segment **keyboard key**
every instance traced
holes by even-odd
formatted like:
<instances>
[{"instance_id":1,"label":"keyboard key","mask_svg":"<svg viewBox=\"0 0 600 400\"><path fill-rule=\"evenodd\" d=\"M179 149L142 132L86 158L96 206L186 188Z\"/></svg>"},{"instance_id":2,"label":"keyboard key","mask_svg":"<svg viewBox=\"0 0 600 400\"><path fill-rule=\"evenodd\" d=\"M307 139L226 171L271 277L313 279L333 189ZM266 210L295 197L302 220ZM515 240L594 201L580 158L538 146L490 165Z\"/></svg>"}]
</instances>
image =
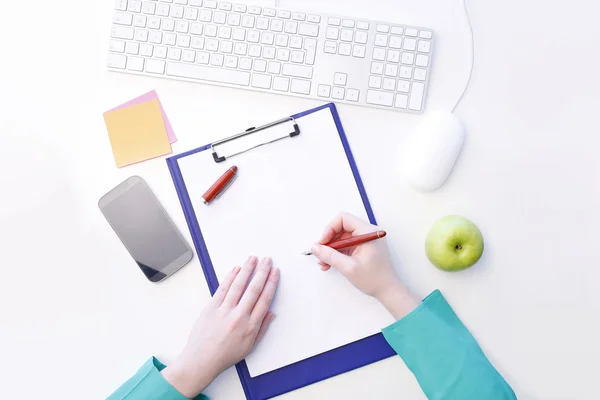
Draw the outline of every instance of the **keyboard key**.
<instances>
[{"instance_id":1,"label":"keyboard key","mask_svg":"<svg viewBox=\"0 0 600 400\"><path fill-rule=\"evenodd\" d=\"M340 26L341 23L341 19L336 17L329 17L328 20L328 24L331 25L336 26Z\"/></svg>"},{"instance_id":2,"label":"keyboard key","mask_svg":"<svg viewBox=\"0 0 600 400\"><path fill-rule=\"evenodd\" d=\"M369 23L364 21L360 21L358 22L357 23L357 29L364 30L368 30L370 25L369 24Z\"/></svg>"},{"instance_id":3,"label":"keyboard key","mask_svg":"<svg viewBox=\"0 0 600 400\"><path fill-rule=\"evenodd\" d=\"M256 20L256 27L257 29L266 30L269 28L269 20L266 18L262 17L258 17Z\"/></svg>"},{"instance_id":4,"label":"keyboard key","mask_svg":"<svg viewBox=\"0 0 600 400\"><path fill-rule=\"evenodd\" d=\"M205 29L204 27L205 32L204 35L210 37L216 37L218 29L216 25L205 25Z\"/></svg>"},{"instance_id":5,"label":"keyboard key","mask_svg":"<svg viewBox=\"0 0 600 400\"><path fill-rule=\"evenodd\" d=\"M424 40L420 40L418 43L418 51L420 52L429 53L430 49L431 42Z\"/></svg>"},{"instance_id":6,"label":"keyboard key","mask_svg":"<svg viewBox=\"0 0 600 400\"><path fill-rule=\"evenodd\" d=\"M261 43L263 44L272 45L274 42L275 35L271 32L262 32L261 37Z\"/></svg>"},{"instance_id":7,"label":"keyboard key","mask_svg":"<svg viewBox=\"0 0 600 400\"><path fill-rule=\"evenodd\" d=\"M254 62L254 71L265 72L266 72L267 62L264 60L260 59L256 59ZM269 84L270 86L270 81Z\"/></svg>"},{"instance_id":8,"label":"keyboard key","mask_svg":"<svg viewBox=\"0 0 600 400\"><path fill-rule=\"evenodd\" d=\"M350 42L352 42L354 37L354 31L350 29L342 29L341 32L340 40Z\"/></svg>"},{"instance_id":9,"label":"keyboard key","mask_svg":"<svg viewBox=\"0 0 600 400\"><path fill-rule=\"evenodd\" d=\"M417 82L413 82L409 104L409 109L419 111L422 109L422 105L424 90L424 84Z\"/></svg>"},{"instance_id":10,"label":"keyboard key","mask_svg":"<svg viewBox=\"0 0 600 400\"><path fill-rule=\"evenodd\" d=\"M241 13L245 13L247 10L247 6L243 4L235 4L233 7L233 11L236 12Z\"/></svg>"},{"instance_id":11,"label":"keyboard key","mask_svg":"<svg viewBox=\"0 0 600 400\"><path fill-rule=\"evenodd\" d=\"M153 32L149 32L149 41L150 43L161 44L162 42L162 32L158 31L151 31Z\"/></svg>"},{"instance_id":12,"label":"keyboard key","mask_svg":"<svg viewBox=\"0 0 600 400\"><path fill-rule=\"evenodd\" d=\"M276 51L276 50L274 47L266 46L263 48L262 57L266 59L271 59L271 60L275 59Z\"/></svg>"},{"instance_id":13,"label":"keyboard key","mask_svg":"<svg viewBox=\"0 0 600 400\"><path fill-rule=\"evenodd\" d=\"M400 61L400 52L396 50L388 50L387 59L388 62L397 63Z\"/></svg>"},{"instance_id":14,"label":"keyboard key","mask_svg":"<svg viewBox=\"0 0 600 400\"><path fill-rule=\"evenodd\" d=\"M181 19L179 18L183 18L184 12L184 8L180 6L172 6L171 8L170 15L171 17Z\"/></svg>"},{"instance_id":15,"label":"keyboard key","mask_svg":"<svg viewBox=\"0 0 600 400\"><path fill-rule=\"evenodd\" d=\"M243 27L249 28L253 28L254 26L255 21L255 17L251 15L244 15L241 23Z\"/></svg>"},{"instance_id":16,"label":"keyboard key","mask_svg":"<svg viewBox=\"0 0 600 400\"><path fill-rule=\"evenodd\" d=\"M321 18L319 15L309 14L307 16L307 22L314 23L320 23L321 19Z\"/></svg>"},{"instance_id":17,"label":"keyboard key","mask_svg":"<svg viewBox=\"0 0 600 400\"><path fill-rule=\"evenodd\" d=\"M385 60L386 54L386 53L385 49L377 48L376 47L373 51L373 59L376 60L381 61Z\"/></svg>"},{"instance_id":18,"label":"keyboard key","mask_svg":"<svg viewBox=\"0 0 600 400\"><path fill-rule=\"evenodd\" d=\"M206 50L211 51L217 51L219 46L219 41L216 39L206 39L205 44L205 46Z\"/></svg>"},{"instance_id":19,"label":"keyboard key","mask_svg":"<svg viewBox=\"0 0 600 400\"><path fill-rule=\"evenodd\" d=\"M354 102L357 102L359 99L359 95L360 93L358 89L347 89L346 92L346 100Z\"/></svg>"},{"instance_id":20,"label":"keyboard key","mask_svg":"<svg viewBox=\"0 0 600 400\"><path fill-rule=\"evenodd\" d=\"M402 27L393 26L391 29L391 33L395 35L402 35L404 30L403 29Z\"/></svg>"},{"instance_id":21,"label":"keyboard key","mask_svg":"<svg viewBox=\"0 0 600 400\"><path fill-rule=\"evenodd\" d=\"M326 31L326 38L329 39L333 40L337 40L339 36L339 29L334 27L328 27Z\"/></svg>"},{"instance_id":22,"label":"keyboard key","mask_svg":"<svg viewBox=\"0 0 600 400\"><path fill-rule=\"evenodd\" d=\"M405 38L403 48L406 50L414 51L416 47L416 40L414 39L409 38Z\"/></svg>"},{"instance_id":23,"label":"keyboard key","mask_svg":"<svg viewBox=\"0 0 600 400\"><path fill-rule=\"evenodd\" d=\"M145 71L149 73L157 74L161 75L165 73L165 68L166 62L162 60L151 59L147 59L145 63Z\"/></svg>"},{"instance_id":24,"label":"keyboard key","mask_svg":"<svg viewBox=\"0 0 600 400\"><path fill-rule=\"evenodd\" d=\"M205 22L211 22L212 20L212 12L211 10L201 9L199 15L199 20Z\"/></svg>"},{"instance_id":25,"label":"keyboard key","mask_svg":"<svg viewBox=\"0 0 600 400\"><path fill-rule=\"evenodd\" d=\"M201 23L192 23L190 27L190 33L194 35L201 35L203 31L203 24Z\"/></svg>"},{"instance_id":26,"label":"keyboard key","mask_svg":"<svg viewBox=\"0 0 600 400\"><path fill-rule=\"evenodd\" d=\"M298 30L298 23L294 21L287 21L285 24L285 32L291 34L296 34Z\"/></svg>"},{"instance_id":27,"label":"keyboard key","mask_svg":"<svg viewBox=\"0 0 600 400\"><path fill-rule=\"evenodd\" d=\"M225 58L225 67L230 68L237 68L238 60L238 56L228 55Z\"/></svg>"},{"instance_id":28,"label":"keyboard key","mask_svg":"<svg viewBox=\"0 0 600 400\"><path fill-rule=\"evenodd\" d=\"M387 35L377 34L375 36L375 46L386 47L387 47L388 40L388 36Z\"/></svg>"},{"instance_id":29,"label":"keyboard key","mask_svg":"<svg viewBox=\"0 0 600 400\"><path fill-rule=\"evenodd\" d=\"M345 95L345 89L340 87L333 87L332 96L332 98L337 99L343 100Z\"/></svg>"},{"instance_id":30,"label":"keyboard key","mask_svg":"<svg viewBox=\"0 0 600 400\"><path fill-rule=\"evenodd\" d=\"M110 53L108 56L107 62L107 66L113 68L124 69L126 65L127 61L127 56L120 54Z\"/></svg>"},{"instance_id":31,"label":"keyboard key","mask_svg":"<svg viewBox=\"0 0 600 400\"><path fill-rule=\"evenodd\" d=\"M249 47L248 54L249 56L254 57L260 57L262 52L262 49L260 45L250 45Z\"/></svg>"},{"instance_id":32,"label":"keyboard key","mask_svg":"<svg viewBox=\"0 0 600 400\"><path fill-rule=\"evenodd\" d=\"M276 75L280 73L281 71L281 63L275 61L271 61L268 63L268 67L267 71L271 74L275 74Z\"/></svg>"},{"instance_id":33,"label":"keyboard key","mask_svg":"<svg viewBox=\"0 0 600 400\"><path fill-rule=\"evenodd\" d=\"M284 34L277 34L276 37L275 41L275 45L278 46L287 47L289 40L289 36Z\"/></svg>"},{"instance_id":34,"label":"keyboard key","mask_svg":"<svg viewBox=\"0 0 600 400\"><path fill-rule=\"evenodd\" d=\"M173 33L165 33L163 36L163 44L165 44L171 46L175 45L176 43L176 39L177 35Z\"/></svg>"},{"instance_id":35,"label":"keyboard key","mask_svg":"<svg viewBox=\"0 0 600 400\"><path fill-rule=\"evenodd\" d=\"M294 77L299 78L312 79L313 73L313 68L311 67L299 65L291 64L283 64L282 75Z\"/></svg>"},{"instance_id":36,"label":"keyboard key","mask_svg":"<svg viewBox=\"0 0 600 400\"><path fill-rule=\"evenodd\" d=\"M148 40L149 32L146 30L141 29L137 29L135 33L135 40L138 41L143 42L147 42Z\"/></svg>"},{"instance_id":37,"label":"keyboard key","mask_svg":"<svg viewBox=\"0 0 600 400\"><path fill-rule=\"evenodd\" d=\"M167 52L167 48L163 46L155 46L154 49L154 57L164 59L166 59Z\"/></svg>"},{"instance_id":38,"label":"keyboard key","mask_svg":"<svg viewBox=\"0 0 600 400\"><path fill-rule=\"evenodd\" d=\"M382 63L376 62L372 62L370 72L373 74L382 74L384 69L384 64Z\"/></svg>"},{"instance_id":39,"label":"keyboard key","mask_svg":"<svg viewBox=\"0 0 600 400\"><path fill-rule=\"evenodd\" d=\"M356 43L362 44L366 44L368 40L368 33L366 32L358 31L355 33L355 37L354 39Z\"/></svg>"},{"instance_id":40,"label":"keyboard key","mask_svg":"<svg viewBox=\"0 0 600 400\"><path fill-rule=\"evenodd\" d=\"M208 65L210 60L210 54L205 52L197 52L196 58L196 62L200 64L203 64Z\"/></svg>"},{"instance_id":41,"label":"keyboard key","mask_svg":"<svg viewBox=\"0 0 600 400\"><path fill-rule=\"evenodd\" d=\"M372 88L381 88L382 78L378 76L370 76L369 79L369 87Z\"/></svg>"},{"instance_id":42,"label":"keyboard key","mask_svg":"<svg viewBox=\"0 0 600 400\"><path fill-rule=\"evenodd\" d=\"M306 38L304 48L306 51L306 56L305 63L310 65L314 65L315 61L317 45L317 40L312 38Z\"/></svg>"},{"instance_id":43,"label":"keyboard key","mask_svg":"<svg viewBox=\"0 0 600 400\"><path fill-rule=\"evenodd\" d=\"M354 28L355 26L355 21L353 20L347 19L343 19L342 22L342 26L348 28Z\"/></svg>"},{"instance_id":44,"label":"keyboard key","mask_svg":"<svg viewBox=\"0 0 600 400\"><path fill-rule=\"evenodd\" d=\"M320 97L330 97L331 87L328 85L324 85L322 84L318 86L318 88L317 95Z\"/></svg>"},{"instance_id":45,"label":"keyboard key","mask_svg":"<svg viewBox=\"0 0 600 400\"><path fill-rule=\"evenodd\" d=\"M413 77L415 80L424 81L425 81L427 72L425 69L417 68L415 68Z\"/></svg>"},{"instance_id":46,"label":"keyboard key","mask_svg":"<svg viewBox=\"0 0 600 400\"><path fill-rule=\"evenodd\" d=\"M389 47L392 48L396 49L400 49L402 44L402 38L398 36L391 36L389 42Z\"/></svg>"},{"instance_id":47,"label":"keyboard key","mask_svg":"<svg viewBox=\"0 0 600 400\"><path fill-rule=\"evenodd\" d=\"M230 54L233 52L233 42L229 41L221 41L220 44L219 50L221 53Z\"/></svg>"},{"instance_id":48,"label":"keyboard key","mask_svg":"<svg viewBox=\"0 0 600 400\"><path fill-rule=\"evenodd\" d=\"M301 35L314 37L318 37L319 27L318 25L314 25L310 24L300 23L298 33Z\"/></svg>"},{"instance_id":49,"label":"keyboard key","mask_svg":"<svg viewBox=\"0 0 600 400\"><path fill-rule=\"evenodd\" d=\"M137 0L129 0L128 5L128 11L139 13L141 10L142 2Z\"/></svg>"},{"instance_id":50,"label":"keyboard key","mask_svg":"<svg viewBox=\"0 0 600 400\"><path fill-rule=\"evenodd\" d=\"M245 58L241 58L239 64L240 69L245 70L251 70L253 61L252 59L244 57Z\"/></svg>"},{"instance_id":51,"label":"keyboard key","mask_svg":"<svg viewBox=\"0 0 600 400\"><path fill-rule=\"evenodd\" d=\"M341 55L347 56L351 55L352 48L351 44L347 43L340 43L338 49L338 54Z\"/></svg>"},{"instance_id":52,"label":"keyboard key","mask_svg":"<svg viewBox=\"0 0 600 400\"><path fill-rule=\"evenodd\" d=\"M287 92L289 89L289 79L290 78L277 76L278 77L274 77L273 82L273 90L282 91Z\"/></svg>"},{"instance_id":53,"label":"keyboard key","mask_svg":"<svg viewBox=\"0 0 600 400\"><path fill-rule=\"evenodd\" d=\"M409 67L402 66L400 69L400 77L410 79L412 75L412 69L413 68Z\"/></svg>"},{"instance_id":54,"label":"keyboard key","mask_svg":"<svg viewBox=\"0 0 600 400\"><path fill-rule=\"evenodd\" d=\"M271 75L256 74L252 74L252 87L256 87L262 89L270 89L271 87ZM259 61L261 60L257 60L255 61Z\"/></svg>"},{"instance_id":55,"label":"keyboard key","mask_svg":"<svg viewBox=\"0 0 600 400\"><path fill-rule=\"evenodd\" d=\"M173 47L170 47L168 50L168 59L173 60L179 61L181 58L181 49Z\"/></svg>"},{"instance_id":56,"label":"keyboard key","mask_svg":"<svg viewBox=\"0 0 600 400\"><path fill-rule=\"evenodd\" d=\"M125 51L125 43L124 41L116 40L111 40L109 46L109 51L113 52L122 53Z\"/></svg>"},{"instance_id":57,"label":"keyboard key","mask_svg":"<svg viewBox=\"0 0 600 400\"><path fill-rule=\"evenodd\" d=\"M199 12L199 11L197 8L187 7L185 10L184 18L188 20L194 21L197 20Z\"/></svg>"},{"instance_id":58,"label":"keyboard key","mask_svg":"<svg viewBox=\"0 0 600 400\"><path fill-rule=\"evenodd\" d=\"M387 64L385 68L385 75L388 76L396 77L398 73L398 66L393 64Z\"/></svg>"},{"instance_id":59,"label":"keyboard key","mask_svg":"<svg viewBox=\"0 0 600 400\"><path fill-rule=\"evenodd\" d=\"M147 27L151 29L159 29L161 25L161 19L157 17L148 17L147 22Z\"/></svg>"},{"instance_id":60,"label":"keyboard key","mask_svg":"<svg viewBox=\"0 0 600 400\"><path fill-rule=\"evenodd\" d=\"M347 74L343 73L335 73L334 76L334 84L336 85L345 86L347 81Z\"/></svg>"},{"instance_id":61,"label":"keyboard key","mask_svg":"<svg viewBox=\"0 0 600 400\"><path fill-rule=\"evenodd\" d=\"M223 66L224 60L224 55L217 53L212 53L210 56L210 63L211 65L220 67Z\"/></svg>"},{"instance_id":62,"label":"keyboard key","mask_svg":"<svg viewBox=\"0 0 600 400\"><path fill-rule=\"evenodd\" d=\"M111 32L111 37L119 39L123 39L132 40L134 37L134 29L129 27L113 26Z\"/></svg>"},{"instance_id":63,"label":"keyboard key","mask_svg":"<svg viewBox=\"0 0 600 400\"><path fill-rule=\"evenodd\" d=\"M303 63L304 61L304 55L305 57L304 51L302 51L294 50L293 52L292 50L291 61L294 63Z\"/></svg>"},{"instance_id":64,"label":"keyboard key","mask_svg":"<svg viewBox=\"0 0 600 400\"><path fill-rule=\"evenodd\" d=\"M243 41L245 40L246 30L239 28L234 28L233 31L232 38L235 40L239 41Z\"/></svg>"},{"instance_id":65,"label":"keyboard key","mask_svg":"<svg viewBox=\"0 0 600 400\"><path fill-rule=\"evenodd\" d=\"M128 26L132 25L133 20L133 16L132 14L124 13L115 13L114 17L113 18L113 24L124 25Z\"/></svg>"},{"instance_id":66,"label":"keyboard key","mask_svg":"<svg viewBox=\"0 0 600 400\"><path fill-rule=\"evenodd\" d=\"M177 21L176 24L175 31L181 33L188 33L189 29L189 23L188 21L180 20L182 21Z\"/></svg>"},{"instance_id":67,"label":"keyboard key","mask_svg":"<svg viewBox=\"0 0 600 400\"><path fill-rule=\"evenodd\" d=\"M366 47L361 45L354 45L353 48L353 54L351 54L355 57L362 58L364 58L366 54Z\"/></svg>"},{"instance_id":68,"label":"keyboard key","mask_svg":"<svg viewBox=\"0 0 600 400\"><path fill-rule=\"evenodd\" d=\"M401 108L405 109L407 107L408 101L408 95L398 94L396 95L395 106L397 108Z\"/></svg>"},{"instance_id":69,"label":"keyboard key","mask_svg":"<svg viewBox=\"0 0 600 400\"><path fill-rule=\"evenodd\" d=\"M146 57L151 57L153 54L153 45L145 44L145 43L140 45L140 55Z\"/></svg>"},{"instance_id":70,"label":"keyboard key","mask_svg":"<svg viewBox=\"0 0 600 400\"><path fill-rule=\"evenodd\" d=\"M127 10L127 0L116 0L115 3L115 8L116 10L125 11Z\"/></svg>"},{"instance_id":71,"label":"keyboard key","mask_svg":"<svg viewBox=\"0 0 600 400\"><path fill-rule=\"evenodd\" d=\"M412 28L408 28L405 30L405 34L406 36L417 37L417 33L418 33L416 29Z\"/></svg>"},{"instance_id":72,"label":"keyboard key","mask_svg":"<svg viewBox=\"0 0 600 400\"><path fill-rule=\"evenodd\" d=\"M157 5L151 2L145 1L142 6L142 13L150 15L154 15L156 6Z\"/></svg>"},{"instance_id":73,"label":"keyboard key","mask_svg":"<svg viewBox=\"0 0 600 400\"><path fill-rule=\"evenodd\" d=\"M390 28L388 25L380 24L376 27L377 32L386 33L388 33Z\"/></svg>"},{"instance_id":74,"label":"keyboard key","mask_svg":"<svg viewBox=\"0 0 600 400\"><path fill-rule=\"evenodd\" d=\"M391 92L386 92L371 90L367 90L367 97L366 102L369 104L384 106L391 107L393 104L394 98L394 94Z\"/></svg>"},{"instance_id":75,"label":"keyboard key","mask_svg":"<svg viewBox=\"0 0 600 400\"><path fill-rule=\"evenodd\" d=\"M291 18L291 12L286 10L278 10L277 15L278 18L289 19Z\"/></svg>"},{"instance_id":76,"label":"keyboard key","mask_svg":"<svg viewBox=\"0 0 600 400\"><path fill-rule=\"evenodd\" d=\"M193 6L200 7L202 6L202 0L190 0L189 3L189 4Z\"/></svg>"},{"instance_id":77,"label":"keyboard key","mask_svg":"<svg viewBox=\"0 0 600 400\"><path fill-rule=\"evenodd\" d=\"M284 21L279 19L274 19L272 20L271 21L271 26L270 28L272 31L281 32L283 31Z\"/></svg>"},{"instance_id":78,"label":"keyboard key","mask_svg":"<svg viewBox=\"0 0 600 400\"><path fill-rule=\"evenodd\" d=\"M428 31L420 31L419 36L421 38L427 39L431 39L432 37L432 32Z\"/></svg>"},{"instance_id":79,"label":"keyboard key","mask_svg":"<svg viewBox=\"0 0 600 400\"><path fill-rule=\"evenodd\" d=\"M311 82L309 81L296 79L292 79L291 82L291 86L290 91L293 93L302 94L306 94L306 95L310 94L310 92Z\"/></svg>"},{"instance_id":80,"label":"keyboard key","mask_svg":"<svg viewBox=\"0 0 600 400\"><path fill-rule=\"evenodd\" d=\"M332 54L336 54L337 50L337 42L327 41L324 44L324 52L327 53Z\"/></svg>"},{"instance_id":81,"label":"keyboard key","mask_svg":"<svg viewBox=\"0 0 600 400\"><path fill-rule=\"evenodd\" d=\"M182 60L186 62L194 62L195 60L195 51L187 49L184 49L182 53Z\"/></svg>"},{"instance_id":82,"label":"keyboard key","mask_svg":"<svg viewBox=\"0 0 600 400\"><path fill-rule=\"evenodd\" d=\"M211 0L205 0L204 2L204 6L207 8L216 9L217 7L217 1Z\"/></svg>"},{"instance_id":83,"label":"keyboard key","mask_svg":"<svg viewBox=\"0 0 600 400\"><path fill-rule=\"evenodd\" d=\"M175 27L175 21L172 19L163 19L162 24L162 30L165 31L170 31L170 32L174 31Z\"/></svg>"},{"instance_id":84,"label":"keyboard key","mask_svg":"<svg viewBox=\"0 0 600 400\"><path fill-rule=\"evenodd\" d=\"M253 30L247 32L247 41L253 43L258 43L260 38L260 32Z\"/></svg>"},{"instance_id":85,"label":"keyboard key","mask_svg":"<svg viewBox=\"0 0 600 400\"><path fill-rule=\"evenodd\" d=\"M185 48L189 48L190 47L191 37L187 35L178 35L177 40L177 46Z\"/></svg>"},{"instance_id":86,"label":"keyboard key","mask_svg":"<svg viewBox=\"0 0 600 400\"><path fill-rule=\"evenodd\" d=\"M232 9L232 4L230 3L225 2L221 2L218 4L218 8L221 10L227 11L231 11Z\"/></svg>"},{"instance_id":87,"label":"keyboard key","mask_svg":"<svg viewBox=\"0 0 600 400\"><path fill-rule=\"evenodd\" d=\"M397 89L398 92L408 93L410 89L410 82L408 81L402 80L398 80Z\"/></svg>"},{"instance_id":88,"label":"keyboard key","mask_svg":"<svg viewBox=\"0 0 600 400\"><path fill-rule=\"evenodd\" d=\"M217 24L225 24L227 20L227 15L225 12L217 11L215 11L213 17L213 22Z\"/></svg>"},{"instance_id":89,"label":"keyboard key","mask_svg":"<svg viewBox=\"0 0 600 400\"><path fill-rule=\"evenodd\" d=\"M246 55L248 45L245 43L235 43L234 49L234 53L238 55Z\"/></svg>"},{"instance_id":90,"label":"keyboard key","mask_svg":"<svg viewBox=\"0 0 600 400\"><path fill-rule=\"evenodd\" d=\"M383 86L382 86L384 90L394 91L396 87L396 83L395 79L389 78L384 78L383 81Z\"/></svg>"},{"instance_id":91,"label":"keyboard key","mask_svg":"<svg viewBox=\"0 0 600 400\"><path fill-rule=\"evenodd\" d=\"M418 54L416 57L416 65L419 66L423 67L427 67L429 58L427 55Z\"/></svg>"},{"instance_id":92,"label":"keyboard key","mask_svg":"<svg viewBox=\"0 0 600 400\"><path fill-rule=\"evenodd\" d=\"M296 12L292 13L292 19L299 21L305 21L306 17L306 14L301 12Z\"/></svg>"},{"instance_id":93,"label":"keyboard key","mask_svg":"<svg viewBox=\"0 0 600 400\"><path fill-rule=\"evenodd\" d=\"M284 61L289 61L290 57L290 51L289 49L285 49L281 48L277 50L277 60Z\"/></svg>"},{"instance_id":94,"label":"keyboard key","mask_svg":"<svg viewBox=\"0 0 600 400\"><path fill-rule=\"evenodd\" d=\"M291 37L289 46L292 48L297 49L301 49L303 44L303 39L302 37L294 36L292 37Z\"/></svg>"},{"instance_id":95,"label":"keyboard key","mask_svg":"<svg viewBox=\"0 0 600 400\"><path fill-rule=\"evenodd\" d=\"M167 4L158 4L157 6L156 13L158 16L162 16L165 17L169 16L170 8L171 7Z\"/></svg>"},{"instance_id":96,"label":"keyboard key","mask_svg":"<svg viewBox=\"0 0 600 400\"><path fill-rule=\"evenodd\" d=\"M248 13L256 15L260 15L262 11L260 6L249 6L248 11Z\"/></svg>"},{"instance_id":97,"label":"keyboard key","mask_svg":"<svg viewBox=\"0 0 600 400\"><path fill-rule=\"evenodd\" d=\"M262 14L268 17L275 17L276 15L276 10L274 9L268 8L264 8Z\"/></svg>"},{"instance_id":98,"label":"keyboard key","mask_svg":"<svg viewBox=\"0 0 600 400\"><path fill-rule=\"evenodd\" d=\"M194 37L192 38L191 47L195 49L200 50L204 49L205 38L201 37Z\"/></svg>"},{"instance_id":99,"label":"keyboard key","mask_svg":"<svg viewBox=\"0 0 600 400\"><path fill-rule=\"evenodd\" d=\"M412 65L414 61L414 53L407 52L403 52L402 55L402 64Z\"/></svg>"},{"instance_id":100,"label":"keyboard key","mask_svg":"<svg viewBox=\"0 0 600 400\"><path fill-rule=\"evenodd\" d=\"M231 26L239 26L241 22L241 17L239 14L233 13L229 13L228 16L227 20L227 24Z\"/></svg>"}]
</instances>

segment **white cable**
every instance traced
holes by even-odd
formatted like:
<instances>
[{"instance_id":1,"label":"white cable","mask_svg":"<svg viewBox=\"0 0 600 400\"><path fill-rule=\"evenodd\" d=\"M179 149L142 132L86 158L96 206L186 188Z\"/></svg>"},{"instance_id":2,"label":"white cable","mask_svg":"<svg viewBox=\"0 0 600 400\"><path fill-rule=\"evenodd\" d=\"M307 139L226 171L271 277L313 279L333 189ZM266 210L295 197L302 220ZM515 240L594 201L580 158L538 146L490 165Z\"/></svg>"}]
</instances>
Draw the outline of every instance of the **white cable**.
<instances>
[{"instance_id":1,"label":"white cable","mask_svg":"<svg viewBox=\"0 0 600 400\"><path fill-rule=\"evenodd\" d=\"M474 67L474 57L475 53L474 44L474 35L473 30L468 11L466 1L468 0L463 0L463 5L464 11L468 24L470 32L471 38L471 65L467 81L463 91L462 92L457 101L452 109L452 113L461 101L465 94L469 86L471 80Z\"/></svg>"}]
</instances>

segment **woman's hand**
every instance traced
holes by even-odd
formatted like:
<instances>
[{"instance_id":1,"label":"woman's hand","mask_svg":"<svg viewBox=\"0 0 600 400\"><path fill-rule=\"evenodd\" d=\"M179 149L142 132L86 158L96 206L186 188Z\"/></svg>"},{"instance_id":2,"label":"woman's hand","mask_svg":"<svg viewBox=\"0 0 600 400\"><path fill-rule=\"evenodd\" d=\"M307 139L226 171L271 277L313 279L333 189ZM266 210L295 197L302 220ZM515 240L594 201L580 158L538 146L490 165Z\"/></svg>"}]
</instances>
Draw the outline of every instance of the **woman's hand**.
<instances>
[{"instance_id":1,"label":"woman's hand","mask_svg":"<svg viewBox=\"0 0 600 400\"><path fill-rule=\"evenodd\" d=\"M400 319L418 306L418 302L401 282L394 269L389 253L387 242L383 239L376 240L357 246L337 251L324 245L332 241L377 231L379 228L350 214L342 213L333 220L326 228L319 242L312 247L312 253L320 260L321 270L328 271L332 266L342 273L355 287L364 293L378 299L390 312L396 319Z\"/></svg>"},{"instance_id":2,"label":"woman's hand","mask_svg":"<svg viewBox=\"0 0 600 400\"><path fill-rule=\"evenodd\" d=\"M164 369L162 373L165 379L185 397L194 398L222 372L246 357L260 340L275 315L269 311L279 280L279 270L272 267L272 261L269 257L258 262L257 257L251 256L242 267L236 267L224 278L214 296L198 318L193 328L184 351L172 365ZM254 276L250 278L256 269Z\"/></svg>"}]
</instances>

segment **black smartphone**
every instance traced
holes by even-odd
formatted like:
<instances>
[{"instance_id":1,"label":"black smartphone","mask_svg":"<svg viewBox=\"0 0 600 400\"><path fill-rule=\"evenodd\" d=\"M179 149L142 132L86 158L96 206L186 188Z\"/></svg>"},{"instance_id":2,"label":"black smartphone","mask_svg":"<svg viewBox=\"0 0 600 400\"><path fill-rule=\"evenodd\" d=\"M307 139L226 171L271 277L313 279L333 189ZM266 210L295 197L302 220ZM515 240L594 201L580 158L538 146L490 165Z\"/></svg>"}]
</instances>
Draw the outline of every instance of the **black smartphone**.
<instances>
[{"instance_id":1,"label":"black smartphone","mask_svg":"<svg viewBox=\"0 0 600 400\"><path fill-rule=\"evenodd\" d=\"M152 282L160 282L181 268L193 258L193 252L164 209L143 179L137 176L132 176L113 189L99 200L98 205L101 211L126 248L148 280Z\"/></svg>"}]
</instances>

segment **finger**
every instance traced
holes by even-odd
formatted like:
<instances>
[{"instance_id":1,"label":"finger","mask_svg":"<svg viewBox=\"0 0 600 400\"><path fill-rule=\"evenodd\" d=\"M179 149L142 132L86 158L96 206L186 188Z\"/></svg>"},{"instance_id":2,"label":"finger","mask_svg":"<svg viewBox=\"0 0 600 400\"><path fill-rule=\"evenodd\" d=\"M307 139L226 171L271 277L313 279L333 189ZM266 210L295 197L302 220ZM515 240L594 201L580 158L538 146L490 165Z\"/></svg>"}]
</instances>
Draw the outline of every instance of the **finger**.
<instances>
[{"instance_id":1,"label":"finger","mask_svg":"<svg viewBox=\"0 0 600 400\"><path fill-rule=\"evenodd\" d=\"M332 240L336 234L340 234L344 232L354 233L356 231L371 231L373 227L370 223L362 220L355 216L348 213L341 213L330 222L326 228L319 243L324 244Z\"/></svg>"},{"instance_id":2,"label":"finger","mask_svg":"<svg viewBox=\"0 0 600 400\"><path fill-rule=\"evenodd\" d=\"M224 299L222 304L233 308L237 305L245 290L248 281L254 270L256 266L258 261L255 256L250 256L235 278L229 290Z\"/></svg>"},{"instance_id":3,"label":"finger","mask_svg":"<svg viewBox=\"0 0 600 400\"><path fill-rule=\"evenodd\" d=\"M269 309L274 298L275 294L279 281L280 276L280 272L278 268L272 268L264 287L263 290L258 299L251 314L251 320L256 321L262 321Z\"/></svg>"},{"instance_id":4,"label":"finger","mask_svg":"<svg viewBox=\"0 0 600 400\"><path fill-rule=\"evenodd\" d=\"M330 265L329 265L324 265L319 268L323 271L327 271L332 268L331 267Z\"/></svg>"},{"instance_id":5,"label":"finger","mask_svg":"<svg viewBox=\"0 0 600 400\"><path fill-rule=\"evenodd\" d=\"M241 268L238 266L236 266L224 277L217 290L213 296L213 304L218 307L221 305L233 282L235 278L239 272Z\"/></svg>"},{"instance_id":6,"label":"finger","mask_svg":"<svg viewBox=\"0 0 600 400\"><path fill-rule=\"evenodd\" d=\"M272 258L267 257L262 259L257 268L255 274L243 295L240 301L239 305L244 312L250 313L253 309L259 297L262 292L268 277L272 268Z\"/></svg>"},{"instance_id":7,"label":"finger","mask_svg":"<svg viewBox=\"0 0 600 400\"><path fill-rule=\"evenodd\" d=\"M271 312L268 312L265 316L262 322L260 327L256 338L254 344L255 346L261 340L265 333L270 323L274 320L275 316L275 314Z\"/></svg>"},{"instance_id":8,"label":"finger","mask_svg":"<svg viewBox=\"0 0 600 400\"><path fill-rule=\"evenodd\" d=\"M345 275L355 266L356 262L354 259L338 251L326 246L315 244L312 248L312 254L324 263L334 267Z\"/></svg>"}]
</instances>

